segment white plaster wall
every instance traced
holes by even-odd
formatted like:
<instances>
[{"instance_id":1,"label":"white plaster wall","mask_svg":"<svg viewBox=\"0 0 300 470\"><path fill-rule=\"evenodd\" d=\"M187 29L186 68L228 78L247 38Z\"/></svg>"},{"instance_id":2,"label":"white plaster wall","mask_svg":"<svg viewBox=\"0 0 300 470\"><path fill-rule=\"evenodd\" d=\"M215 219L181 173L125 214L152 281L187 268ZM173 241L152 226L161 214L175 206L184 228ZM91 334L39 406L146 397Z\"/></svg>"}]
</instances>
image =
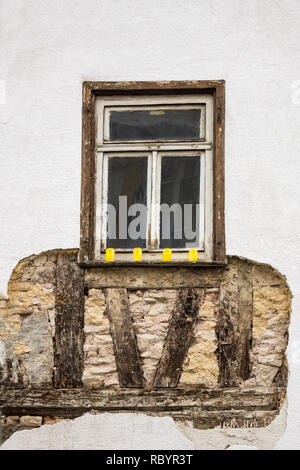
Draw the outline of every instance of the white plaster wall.
<instances>
[{"instance_id":1,"label":"white plaster wall","mask_svg":"<svg viewBox=\"0 0 300 470\"><path fill-rule=\"evenodd\" d=\"M79 222L81 135L81 83L85 80L151 80L226 79L226 224L227 252L269 263L286 275L294 296L289 352L290 371L288 423L286 433L278 444L279 448L300 448L300 416L298 412L300 391L300 321L298 313L300 305L300 221L299 217L300 187L299 129L300 121L300 4L299 0L150 0L0 0L0 156L1 160L0 185L0 291L5 292L11 270L21 257L56 247L77 247L79 242Z\"/></svg>"}]
</instances>

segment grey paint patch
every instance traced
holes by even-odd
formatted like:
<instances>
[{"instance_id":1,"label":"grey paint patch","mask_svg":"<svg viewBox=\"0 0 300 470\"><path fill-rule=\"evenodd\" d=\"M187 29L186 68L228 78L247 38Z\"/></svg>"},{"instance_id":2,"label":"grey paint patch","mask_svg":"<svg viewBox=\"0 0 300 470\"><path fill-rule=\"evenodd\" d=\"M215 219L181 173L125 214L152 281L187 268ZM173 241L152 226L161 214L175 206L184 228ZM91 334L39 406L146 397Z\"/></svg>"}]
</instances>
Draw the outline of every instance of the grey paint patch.
<instances>
[{"instance_id":1,"label":"grey paint patch","mask_svg":"<svg viewBox=\"0 0 300 470\"><path fill-rule=\"evenodd\" d=\"M17 359L21 359L26 372L27 380L31 383L39 385L48 384L52 384L53 356L53 345L50 328L50 324L48 320L47 310L27 316L23 320L20 332L14 337L13 342L8 342L11 357ZM14 349L14 346L19 343L24 343L24 346L27 347L29 352L16 356Z\"/></svg>"}]
</instances>

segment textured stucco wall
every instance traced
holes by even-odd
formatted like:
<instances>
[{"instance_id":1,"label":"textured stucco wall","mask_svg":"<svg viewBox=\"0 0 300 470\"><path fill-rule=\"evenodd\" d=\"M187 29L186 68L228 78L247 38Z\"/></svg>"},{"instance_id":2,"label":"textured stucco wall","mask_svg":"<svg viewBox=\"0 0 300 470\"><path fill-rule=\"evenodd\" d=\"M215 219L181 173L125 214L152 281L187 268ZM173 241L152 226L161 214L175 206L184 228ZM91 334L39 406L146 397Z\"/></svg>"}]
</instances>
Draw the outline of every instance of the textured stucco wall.
<instances>
[{"instance_id":1,"label":"textured stucco wall","mask_svg":"<svg viewBox=\"0 0 300 470\"><path fill-rule=\"evenodd\" d=\"M86 79L119 80L226 79L226 224L227 252L270 264L286 275L294 297L288 357L290 369L288 418L286 432L277 446L281 448L299 448L300 417L298 412L300 391L300 322L297 312L300 304L299 263L299 183L300 59L298 51L300 38L299 17L299 2L295 0L250 0L246 2L227 0L225 10L223 0L189 1L99 0L79 1L2 0L0 7L1 68L0 133L1 181L0 205L1 238L0 290L5 293L10 272L19 259L32 253L58 247L78 246L79 232L80 158L81 130L81 82Z\"/></svg>"}]
</instances>

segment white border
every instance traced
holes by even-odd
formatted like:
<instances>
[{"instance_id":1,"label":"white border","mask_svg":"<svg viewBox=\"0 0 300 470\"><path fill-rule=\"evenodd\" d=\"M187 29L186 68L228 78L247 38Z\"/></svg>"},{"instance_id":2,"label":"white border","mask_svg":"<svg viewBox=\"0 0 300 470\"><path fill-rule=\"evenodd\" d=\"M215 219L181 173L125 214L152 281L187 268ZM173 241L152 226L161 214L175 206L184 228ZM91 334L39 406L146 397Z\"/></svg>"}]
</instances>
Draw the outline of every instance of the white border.
<instances>
[{"instance_id":1,"label":"white border","mask_svg":"<svg viewBox=\"0 0 300 470\"><path fill-rule=\"evenodd\" d=\"M151 222L158 220L157 204L152 204L153 200L160 201L160 176L159 165L160 155L166 151L177 153L182 152L187 155L198 150L197 155L201 154L200 209L200 221L204 219L204 223L199 226L204 229L204 234L199 235L199 240L203 241L203 245L199 249L198 260L207 262L212 260L213 252L213 96L205 94L197 95L167 95L136 96L96 97L96 147L95 210L96 215L95 232L95 260L100 260L105 256L106 234L107 181L107 156L148 156L148 181L151 180L151 185L148 184L147 205L151 199L151 211L148 210L147 244L149 231L150 233L151 243L143 253L143 261L161 261L161 251L158 247L159 239L159 225ZM116 143L107 143L103 141L104 117L104 107L109 106L115 106L119 105L130 106L137 104L141 105L160 104L180 104L193 104L198 103L205 105L205 141L144 142ZM132 250L116 250L116 261L132 261ZM173 250L173 261L187 261L187 255L188 249ZM150 179L149 170L152 174Z\"/></svg>"}]
</instances>

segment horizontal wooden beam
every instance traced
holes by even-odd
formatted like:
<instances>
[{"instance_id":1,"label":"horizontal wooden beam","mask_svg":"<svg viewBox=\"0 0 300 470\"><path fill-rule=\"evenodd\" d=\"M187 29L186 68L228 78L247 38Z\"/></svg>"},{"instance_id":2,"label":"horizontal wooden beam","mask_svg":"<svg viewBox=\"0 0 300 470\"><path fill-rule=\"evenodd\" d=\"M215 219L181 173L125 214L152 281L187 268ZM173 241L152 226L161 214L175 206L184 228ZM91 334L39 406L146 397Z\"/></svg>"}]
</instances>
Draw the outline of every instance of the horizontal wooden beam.
<instances>
[{"instance_id":1,"label":"horizontal wooden beam","mask_svg":"<svg viewBox=\"0 0 300 470\"><path fill-rule=\"evenodd\" d=\"M242 390L236 388L220 389L169 389L150 390L140 389L50 389L0 389L0 406L4 415L11 415L28 414L44 416L75 416L93 410L112 412L112 411L161 412L181 412L185 411L194 412L225 412L236 411L240 412L261 411L274 411L278 412L285 397L285 389L273 387Z\"/></svg>"},{"instance_id":2,"label":"horizontal wooden beam","mask_svg":"<svg viewBox=\"0 0 300 470\"><path fill-rule=\"evenodd\" d=\"M188 287L192 288L211 287L219 287L224 268L216 267L188 267L164 266L163 273L161 267L155 266L149 266L145 267L141 266L125 267L115 265L110 267L88 268L85 273L85 288L107 288L111 287L133 289L158 289Z\"/></svg>"},{"instance_id":3,"label":"horizontal wooden beam","mask_svg":"<svg viewBox=\"0 0 300 470\"><path fill-rule=\"evenodd\" d=\"M84 90L88 90L92 93L122 92L123 91L129 92L138 91L149 91L153 90L157 92L161 90L175 90L179 91L184 90L214 90L220 87L224 87L225 81L223 80L191 80L187 81L128 81L124 82L86 81L83 84Z\"/></svg>"}]
</instances>

